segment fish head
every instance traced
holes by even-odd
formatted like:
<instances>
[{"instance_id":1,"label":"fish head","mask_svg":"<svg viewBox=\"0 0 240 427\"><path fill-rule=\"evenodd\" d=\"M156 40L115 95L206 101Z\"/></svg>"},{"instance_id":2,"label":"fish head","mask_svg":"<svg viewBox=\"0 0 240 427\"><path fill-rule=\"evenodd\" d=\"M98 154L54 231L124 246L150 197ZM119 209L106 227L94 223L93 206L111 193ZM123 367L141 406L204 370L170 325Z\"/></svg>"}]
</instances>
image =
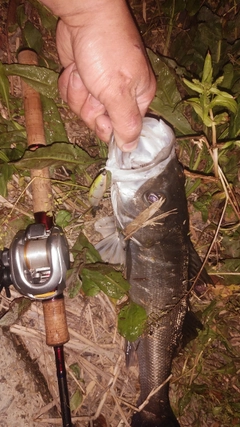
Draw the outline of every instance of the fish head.
<instances>
[{"instance_id":1,"label":"fish head","mask_svg":"<svg viewBox=\"0 0 240 427\"><path fill-rule=\"evenodd\" d=\"M114 214L117 219L119 227L123 229L144 210L148 206L162 196L158 178L166 168L171 159L175 158L175 136L171 128L161 120L147 117L143 119L143 125L142 130L137 148L131 152L122 152L112 140L109 150L109 157L107 162L106 169L110 170L112 177L111 195Z\"/></svg>"},{"instance_id":2,"label":"fish head","mask_svg":"<svg viewBox=\"0 0 240 427\"><path fill-rule=\"evenodd\" d=\"M162 172L155 177L151 178L142 184L135 193L133 200L125 205L125 213L131 214L133 218L132 222L125 227L125 235L132 237L130 232L133 232L133 239L142 246L149 248L158 244L165 245L171 245L174 247L176 243L175 239L181 235L187 235L189 226L188 219L188 215L187 202L185 192L185 178L183 168L175 156L168 163Z\"/></svg>"}]
</instances>

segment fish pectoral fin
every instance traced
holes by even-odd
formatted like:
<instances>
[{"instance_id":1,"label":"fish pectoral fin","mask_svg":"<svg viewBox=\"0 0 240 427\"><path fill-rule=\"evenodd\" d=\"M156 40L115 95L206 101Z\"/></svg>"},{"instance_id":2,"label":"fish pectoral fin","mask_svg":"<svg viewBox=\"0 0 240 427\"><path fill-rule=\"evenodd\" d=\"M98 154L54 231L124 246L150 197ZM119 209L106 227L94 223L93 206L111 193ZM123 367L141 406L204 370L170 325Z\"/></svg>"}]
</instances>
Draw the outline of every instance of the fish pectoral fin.
<instances>
[{"instance_id":1,"label":"fish pectoral fin","mask_svg":"<svg viewBox=\"0 0 240 427\"><path fill-rule=\"evenodd\" d=\"M137 365L137 355L136 351L139 343L139 340L135 341L136 342L131 342L127 340L125 340L125 357L126 367L128 368L134 365Z\"/></svg>"},{"instance_id":2,"label":"fish pectoral fin","mask_svg":"<svg viewBox=\"0 0 240 427\"><path fill-rule=\"evenodd\" d=\"M117 227L116 226L115 218L113 215L108 217L103 217L97 220L94 225L95 230L101 234L103 238L107 237L114 233L115 232Z\"/></svg>"},{"instance_id":3,"label":"fish pectoral fin","mask_svg":"<svg viewBox=\"0 0 240 427\"><path fill-rule=\"evenodd\" d=\"M105 217L95 223L95 227L96 231L100 232L104 238L99 242L95 246L95 248L99 253L103 261L112 264L118 264L125 265L126 261L126 253L125 249L126 245L123 234L117 230L114 217Z\"/></svg>"}]
</instances>

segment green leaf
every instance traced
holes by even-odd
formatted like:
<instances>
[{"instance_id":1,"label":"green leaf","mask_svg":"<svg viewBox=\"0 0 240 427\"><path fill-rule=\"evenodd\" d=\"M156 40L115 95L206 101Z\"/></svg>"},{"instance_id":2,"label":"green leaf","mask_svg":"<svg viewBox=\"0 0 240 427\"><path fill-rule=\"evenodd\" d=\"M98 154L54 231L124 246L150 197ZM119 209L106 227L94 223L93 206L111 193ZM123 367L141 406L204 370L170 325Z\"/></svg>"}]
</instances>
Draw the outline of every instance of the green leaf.
<instances>
[{"instance_id":1,"label":"green leaf","mask_svg":"<svg viewBox=\"0 0 240 427\"><path fill-rule=\"evenodd\" d=\"M53 144L52 144L45 147L41 147L34 151L27 150L24 154L22 158L18 161L14 163L17 168L21 170L32 169L41 169L45 167L51 167L49 166L59 167L63 165L67 167L72 170L76 170L82 171L95 162L95 160L88 155L85 151L76 145L70 143L58 142Z\"/></svg>"},{"instance_id":2,"label":"green leaf","mask_svg":"<svg viewBox=\"0 0 240 427\"><path fill-rule=\"evenodd\" d=\"M45 28L48 30L55 31L58 19L58 18L51 13L43 4L36 0L29 0L37 10L40 16L43 28Z\"/></svg>"},{"instance_id":3,"label":"green leaf","mask_svg":"<svg viewBox=\"0 0 240 427\"><path fill-rule=\"evenodd\" d=\"M230 151L233 147L235 143L235 141L231 140L230 141L224 142L222 146L221 145L221 150L225 150L230 149Z\"/></svg>"},{"instance_id":4,"label":"green leaf","mask_svg":"<svg viewBox=\"0 0 240 427\"><path fill-rule=\"evenodd\" d=\"M191 391L192 393L196 393L200 395L206 395L207 392L209 395L209 389L207 384L200 384L192 383L191 386Z\"/></svg>"},{"instance_id":5,"label":"green leaf","mask_svg":"<svg viewBox=\"0 0 240 427\"><path fill-rule=\"evenodd\" d=\"M179 92L177 88L174 72L161 60L159 56L148 50L148 55L152 65L154 71L157 77L157 90L156 95L150 106L153 111L160 115L168 122L178 131L183 134L191 134L195 133L191 127L190 123L188 121L185 117L182 111L181 97Z\"/></svg>"},{"instance_id":6,"label":"green leaf","mask_svg":"<svg viewBox=\"0 0 240 427\"><path fill-rule=\"evenodd\" d=\"M6 197L8 192L7 187L8 182L11 178L14 171L14 168L8 164L6 163L2 164L0 164L0 194L4 197Z\"/></svg>"},{"instance_id":7,"label":"green leaf","mask_svg":"<svg viewBox=\"0 0 240 427\"><path fill-rule=\"evenodd\" d=\"M190 16L194 16L197 12L200 9L201 5L198 1L197 3L196 0L186 0L186 8Z\"/></svg>"},{"instance_id":8,"label":"green leaf","mask_svg":"<svg viewBox=\"0 0 240 427\"><path fill-rule=\"evenodd\" d=\"M0 147L3 148L11 148L11 147L12 144L16 145L18 143L22 143L23 147L25 147L27 143L26 140L26 132L22 130L12 130L8 129L7 131L0 132Z\"/></svg>"},{"instance_id":9,"label":"green leaf","mask_svg":"<svg viewBox=\"0 0 240 427\"><path fill-rule=\"evenodd\" d=\"M12 325L23 316L23 315L29 308L31 304L31 302L29 299L22 297L18 298L16 298L11 304L8 311L3 315L1 316L0 323L0 327L4 326L8 327Z\"/></svg>"},{"instance_id":10,"label":"green leaf","mask_svg":"<svg viewBox=\"0 0 240 427\"><path fill-rule=\"evenodd\" d=\"M203 94L203 87L202 83L198 80L190 81L185 78L183 78L183 81L185 84L187 86L192 90L196 92L201 94L202 92Z\"/></svg>"},{"instance_id":11,"label":"green leaf","mask_svg":"<svg viewBox=\"0 0 240 427\"><path fill-rule=\"evenodd\" d=\"M74 257L75 258L78 254L82 254L84 251L84 259L85 263L93 263L100 262L102 261L100 256L98 252L94 247L88 240L86 236L81 232L78 237L71 251Z\"/></svg>"},{"instance_id":12,"label":"green leaf","mask_svg":"<svg viewBox=\"0 0 240 427\"><path fill-rule=\"evenodd\" d=\"M239 99L237 101L237 110L236 114L232 115L231 114L230 120L229 137L232 138L236 138L239 134L240 136L240 96Z\"/></svg>"},{"instance_id":13,"label":"green leaf","mask_svg":"<svg viewBox=\"0 0 240 427\"><path fill-rule=\"evenodd\" d=\"M69 366L69 367L72 371L77 380L80 380L81 376L81 371L79 366L78 363L74 363Z\"/></svg>"},{"instance_id":14,"label":"green leaf","mask_svg":"<svg viewBox=\"0 0 240 427\"><path fill-rule=\"evenodd\" d=\"M194 206L197 210L201 211L202 217L203 222L206 222L208 220L209 212L207 207L203 204L200 202L196 202L195 201Z\"/></svg>"},{"instance_id":15,"label":"green leaf","mask_svg":"<svg viewBox=\"0 0 240 427\"><path fill-rule=\"evenodd\" d=\"M218 273L221 277L221 273L225 273L222 277L224 278L224 282L228 285L236 284L237 286L240 282L240 259L238 258L235 258L231 259L226 259L221 262L222 263L218 265ZM239 246L238 244L237 242L237 246ZM232 243L233 245L233 240Z\"/></svg>"},{"instance_id":16,"label":"green leaf","mask_svg":"<svg viewBox=\"0 0 240 427\"><path fill-rule=\"evenodd\" d=\"M214 123L217 125L227 123L229 120L229 116L227 112L222 112L224 113L219 114L214 117Z\"/></svg>"},{"instance_id":17,"label":"green leaf","mask_svg":"<svg viewBox=\"0 0 240 427\"><path fill-rule=\"evenodd\" d=\"M120 334L129 341L132 342L136 340L143 332L145 328L147 317L145 309L133 302L131 302L122 308L118 316L118 329Z\"/></svg>"},{"instance_id":18,"label":"green leaf","mask_svg":"<svg viewBox=\"0 0 240 427\"><path fill-rule=\"evenodd\" d=\"M7 163L9 160L8 156L6 154L3 150L0 150L0 160L2 160L2 161Z\"/></svg>"},{"instance_id":19,"label":"green leaf","mask_svg":"<svg viewBox=\"0 0 240 427\"><path fill-rule=\"evenodd\" d=\"M22 4L21 5L17 7L16 19L18 24L22 30L27 20L27 18L25 12L25 6L26 5Z\"/></svg>"},{"instance_id":20,"label":"green leaf","mask_svg":"<svg viewBox=\"0 0 240 427\"><path fill-rule=\"evenodd\" d=\"M68 225L72 218L72 216L70 212L66 210L59 210L56 215L56 216L55 220L57 225L63 228L63 229Z\"/></svg>"},{"instance_id":21,"label":"green leaf","mask_svg":"<svg viewBox=\"0 0 240 427\"><path fill-rule=\"evenodd\" d=\"M204 66L203 68L202 83L207 83L211 84L212 83L213 75L212 61L210 53L208 52L205 58Z\"/></svg>"},{"instance_id":22,"label":"green leaf","mask_svg":"<svg viewBox=\"0 0 240 427\"><path fill-rule=\"evenodd\" d=\"M74 284L72 280L70 281L72 282L70 286L68 286L68 294L70 298L72 298L76 297L79 293L82 287L82 283L78 276L75 272L75 269L71 269L67 271L67 278L71 275L73 274L74 280Z\"/></svg>"},{"instance_id":23,"label":"green leaf","mask_svg":"<svg viewBox=\"0 0 240 427\"><path fill-rule=\"evenodd\" d=\"M84 292L86 296L90 296L91 297L95 296L100 292L100 288L99 287L95 282L90 279L92 278L88 276L90 275L85 274L87 275L81 277L82 279L82 286L83 292Z\"/></svg>"},{"instance_id":24,"label":"green leaf","mask_svg":"<svg viewBox=\"0 0 240 427\"><path fill-rule=\"evenodd\" d=\"M178 402L179 414L180 415L182 415L183 414L185 409L189 404L192 400L192 392L190 391L188 391L184 393L182 397L181 396Z\"/></svg>"},{"instance_id":25,"label":"green leaf","mask_svg":"<svg viewBox=\"0 0 240 427\"><path fill-rule=\"evenodd\" d=\"M77 389L72 396L70 400L70 407L71 411L74 411L78 409L81 404L83 400L83 396L81 390L79 389Z\"/></svg>"},{"instance_id":26,"label":"green leaf","mask_svg":"<svg viewBox=\"0 0 240 427\"><path fill-rule=\"evenodd\" d=\"M42 35L38 29L29 21L27 21L22 31L23 37L23 43L24 47L27 47L34 50L35 52L39 54L41 52L43 44Z\"/></svg>"},{"instance_id":27,"label":"green leaf","mask_svg":"<svg viewBox=\"0 0 240 427\"><path fill-rule=\"evenodd\" d=\"M12 75L16 75L23 78L27 83L40 93L50 98L55 98L58 93L57 83L59 74L49 69L32 65L14 64L6 65L5 63L4 68L7 76Z\"/></svg>"},{"instance_id":28,"label":"green leaf","mask_svg":"<svg viewBox=\"0 0 240 427\"><path fill-rule=\"evenodd\" d=\"M5 72L5 69L2 63L0 61L0 94L1 98L7 107L8 109L8 111L10 111L9 102L9 82Z\"/></svg>"},{"instance_id":29,"label":"green leaf","mask_svg":"<svg viewBox=\"0 0 240 427\"><path fill-rule=\"evenodd\" d=\"M83 290L87 292L90 289L92 289L92 286L97 287L103 291L107 296L111 298L118 299L124 296L130 287L129 283L124 279L121 272L117 272L110 266L99 263L95 263L97 264L90 265L82 270L81 275L83 286ZM89 295L89 293L86 294Z\"/></svg>"},{"instance_id":30,"label":"green leaf","mask_svg":"<svg viewBox=\"0 0 240 427\"><path fill-rule=\"evenodd\" d=\"M224 66L224 71L223 80L221 83L223 88L227 89L231 89L233 85L234 81L234 74L235 76L234 70L235 72L233 65L230 63L229 63Z\"/></svg>"},{"instance_id":31,"label":"green leaf","mask_svg":"<svg viewBox=\"0 0 240 427\"><path fill-rule=\"evenodd\" d=\"M47 144L50 144L54 142L68 142L68 137L58 109L56 104L53 99L45 96L41 96L41 100L43 111L44 127Z\"/></svg>"},{"instance_id":32,"label":"green leaf","mask_svg":"<svg viewBox=\"0 0 240 427\"><path fill-rule=\"evenodd\" d=\"M237 113L237 104L233 97L227 97L221 94L216 96L212 99L212 100L209 105L209 109L212 109L217 106L224 108L228 108L227 109L235 114Z\"/></svg>"},{"instance_id":33,"label":"green leaf","mask_svg":"<svg viewBox=\"0 0 240 427\"><path fill-rule=\"evenodd\" d=\"M199 116L207 127L211 127L212 125L212 120L207 116L205 111L203 111L203 109L199 102L199 99L197 98L191 98L185 101L185 102L192 106L197 115Z\"/></svg>"}]
</instances>

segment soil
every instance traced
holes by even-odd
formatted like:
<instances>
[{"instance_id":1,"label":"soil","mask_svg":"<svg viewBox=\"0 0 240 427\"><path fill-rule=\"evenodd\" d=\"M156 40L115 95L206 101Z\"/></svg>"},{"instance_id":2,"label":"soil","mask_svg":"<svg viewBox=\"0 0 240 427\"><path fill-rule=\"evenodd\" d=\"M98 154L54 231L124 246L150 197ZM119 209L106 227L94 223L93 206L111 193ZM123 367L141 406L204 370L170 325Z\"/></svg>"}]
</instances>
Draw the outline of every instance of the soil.
<instances>
[{"instance_id":1,"label":"soil","mask_svg":"<svg viewBox=\"0 0 240 427\"><path fill-rule=\"evenodd\" d=\"M21 340L18 340L16 335L9 332L6 328L2 328L0 338L1 345L0 360L1 373L0 378L0 412L1 416L0 427L12 427L23 426L36 427L39 423L34 421L38 412L45 407L50 398L50 394L44 378L39 369L38 364L29 357L28 352L23 346Z\"/></svg>"}]
</instances>

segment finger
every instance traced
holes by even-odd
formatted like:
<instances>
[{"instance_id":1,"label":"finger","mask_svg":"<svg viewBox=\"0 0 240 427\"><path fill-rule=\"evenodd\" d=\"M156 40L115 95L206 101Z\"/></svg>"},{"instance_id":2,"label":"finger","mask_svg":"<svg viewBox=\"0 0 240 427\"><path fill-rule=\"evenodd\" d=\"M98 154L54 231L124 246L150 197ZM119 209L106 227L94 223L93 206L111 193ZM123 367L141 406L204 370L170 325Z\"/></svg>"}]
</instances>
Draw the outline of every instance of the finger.
<instances>
[{"instance_id":1,"label":"finger","mask_svg":"<svg viewBox=\"0 0 240 427\"><path fill-rule=\"evenodd\" d=\"M81 117L90 129L94 130L98 137L105 142L109 142L111 137L113 128L110 120L106 112L105 106L98 100L93 96L89 94L81 110Z\"/></svg>"},{"instance_id":2,"label":"finger","mask_svg":"<svg viewBox=\"0 0 240 427\"><path fill-rule=\"evenodd\" d=\"M81 110L88 97L89 93L84 84L79 74L75 68L75 64L73 63L68 66L62 73L60 77L58 82L59 90L61 96L65 102L67 102L70 108L76 115L81 116Z\"/></svg>"},{"instance_id":3,"label":"finger","mask_svg":"<svg viewBox=\"0 0 240 427\"><path fill-rule=\"evenodd\" d=\"M67 95L68 87L70 76L72 72L75 65L74 63L71 63L68 67L64 69L60 76L58 80L58 87L61 98L65 101L63 102L67 102Z\"/></svg>"},{"instance_id":4,"label":"finger","mask_svg":"<svg viewBox=\"0 0 240 427\"><path fill-rule=\"evenodd\" d=\"M147 89L143 87L142 94L137 95L136 91L128 88L128 87L121 91L118 97L110 95L106 96L106 103L105 105L113 127L114 134L117 145L123 151L133 151L137 146L142 127L142 120L146 113L150 103L154 96L156 87L155 83L155 79L153 76L153 80L149 85Z\"/></svg>"},{"instance_id":5,"label":"finger","mask_svg":"<svg viewBox=\"0 0 240 427\"><path fill-rule=\"evenodd\" d=\"M108 113L112 124L115 140L119 148L123 151L130 151L134 150L137 146L142 127L142 115L137 104L136 100L131 97L126 97L125 95L124 99L118 99L118 103L112 102L107 108Z\"/></svg>"},{"instance_id":6,"label":"finger","mask_svg":"<svg viewBox=\"0 0 240 427\"><path fill-rule=\"evenodd\" d=\"M67 102L72 111L77 115L82 118L86 125L96 133L99 138L108 143L112 134L112 126L109 117L105 116L106 111L104 106L95 98L90 94L89 94L76 69L74 63L72 63L64 70L60 77L58 82L60 95L65 102Z\"/></svg>"},{"instance_id":7,"label":"finger","mask_svg":"<svg viewBox=\"0 0 240 427\"><path fill-rule=\"evenodd\" d=\"M109 119L108 115L105 114L103 115L99 115L96 119L96 124L95 131L98 137L103 141L107 143L109 143L112 136L113 130L112 124L110 118Z\"/></svg>"}]
</instances>

